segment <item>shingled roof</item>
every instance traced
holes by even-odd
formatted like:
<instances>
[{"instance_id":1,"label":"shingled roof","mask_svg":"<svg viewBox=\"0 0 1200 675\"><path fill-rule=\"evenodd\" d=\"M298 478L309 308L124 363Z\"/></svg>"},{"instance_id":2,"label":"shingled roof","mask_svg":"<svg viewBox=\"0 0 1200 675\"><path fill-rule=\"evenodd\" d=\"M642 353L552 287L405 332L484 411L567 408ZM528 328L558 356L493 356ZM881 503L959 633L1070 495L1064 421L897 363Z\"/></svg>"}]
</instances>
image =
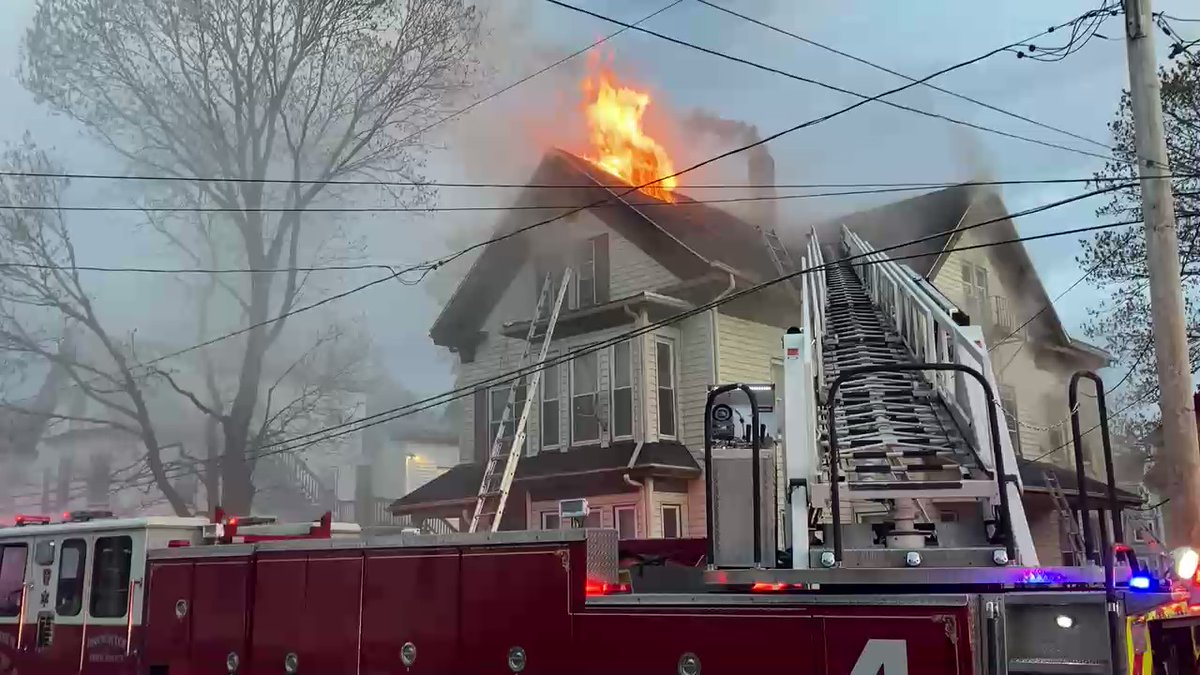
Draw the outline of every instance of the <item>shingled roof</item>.
<instances>
[{"instance_id":1,"label":"shingled roof","mask_svg":"<svg viewBox=\"0 0 1200 675\"><path fill-rule=\"evenodd\" d=\"M589 211L684 281L711 274L716 270L726 270L754 283L777 275L758 228L720 209L704 204L676 191L674 203L664 202L639 192L631 192L618 179L573 154L560 150L548 151L515 205L522 208L507 212L494 229L493 237L517 232L541 220L546 220L563 214L562 205L607 201ZM435 344L454 347L462 337L479 330L487 308L493 306L527 260L532 237L553 237L571 224L571 218L564 218L487 245L430 329Z\"/></svg>"}]
</instances>

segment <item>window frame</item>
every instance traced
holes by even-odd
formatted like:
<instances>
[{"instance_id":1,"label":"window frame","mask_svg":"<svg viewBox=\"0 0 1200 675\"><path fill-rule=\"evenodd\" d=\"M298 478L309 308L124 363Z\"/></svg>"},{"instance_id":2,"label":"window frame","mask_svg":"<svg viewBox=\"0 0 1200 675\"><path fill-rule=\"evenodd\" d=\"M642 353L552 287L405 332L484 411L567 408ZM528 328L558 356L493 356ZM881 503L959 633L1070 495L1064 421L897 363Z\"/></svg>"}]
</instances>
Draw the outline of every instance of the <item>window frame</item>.
<instances>
[{"instance_id":1,"label":"window frame","mask_svg":"<svg viewBox=\"0 0 1200 675\"><path fill-rule=\"evenodd\" d=\"M539 410L539 446L542 451L559 451L562 446L561 411L562 391L560 372L561 364L555 362L544 370L540 379L539 388L540 405ZM552 406L553 414L555 421L555 434L553 438L553 443L548 443L546 434L547 406ZM546 384L552 380L555 384L555 397L551 399L546 399Z\"/></svg>"},{"instance_id":2,"label":"window frame","mask_svg":"<svg viewBox=\"0 0 1200 675\"><path fill-rule=\"evenodd\" d=\"M116 534L108 536L96 536L92 544L92 566L88 591L88 618L93 619L104 619L111 620L127 618L130 607L130 595L133 591L131 583L133 576L135 539L129 534ZM111 588L104 588L100 586L107 578L102 573L101 565L108 563L100 553L102 542L114 541L118 547L123 543L127 543L129 553L123 573L118 570L118 579L123 579L123 583L115 585ZM104 613L98 612L98 608L103 608L101 603L111 598L110 593L121 600L119 614L110 614L106 608ZM113 550L120 554L120 548L114 548Z\"/></svg>"},{"instance_id":3,"label":"window frame","mask_svg":"<svg viewBox=\"0 0 1200 675\"><path fill-rule=\"evenodd\" d=\"M13 542L0 544L0 578L3 578L3 574L7 571L6 558L5 554L10 548L15 550L20 549L23 553L21 560L21 576L18 586L14 589L8 591L9 594L23 592L29 575L29 560L31 548L27 542ZM10 614L5 605L0 604L0 619L17 619L19 623L25 619L21 616L23 607L20 596ZM0 599L7 603L7 599L1 598Z\"/></svg>"},{"instance_id":4,"label":"window frame","mask_svg":"<svg viewBox=\"0 0 1200 675\"><path fill-rule=\"evenodd\" d=\"M542 511L539 515L539 519L542 530L546 531L547 530L553 531L562 529L561 525L562 525L558 511ZM547 526L547 520L552 517L556 523L556 526L552 528Z\"/></svg>"},{"instance_id":5,"label":"window frame","mask_svg":"<svg viewBox=\"0 0 1200 675\"><path fill-rule=\"evenodd\" d=\"M683 538L683 507L681 504L669 503L664 503L659 505L661 524L661 538L668 539L676 539ZM673 537L668 537L666 524L668 520L667 516L668 510L674 511L674 517L672 520L675 525L676 533Z\"/></svg>"},{"instance_id":6,"label":"window frame","mask_svg":"<svg viewBox=\"0 0 1200 675\"><path fill-rule=\"evenodd\" d=\"M1006 422L1011 443L1016 457L1021 458L1023 454L1021 445L1019 405L1014 387L1000 383L997 388L997 393L1001 409L1006 415ZM1011 402L1011 407L1005 404L1006 400Z\"/></svg>"},{"instance_id":7,"label":"window frame","mask_svg":"<svg viewBox=\"0 0 1200 675\"><path fill-rule=\"evenodd\" d=\"M599 352L595 351L580 355L572 359L569 379L570 399L570 446L586 446L599 444L603 435L599 415L599 407L601 391L601 384L600 380L601 370ZM596 432L594 438L580 438L576 416L576 399L592 396ZM576 388L579 379L576 375L576 366L589 358L595 359L595 390L587 393L577 393Z\"/></svg>"},{"instance_id":8,"label":"window frame","mask_svg":"<svg viewBox=\"0 0 1200 675\"><path fill-rule=\"evenodd\" d=\"M595 306L597 302L597 242L595 238L590 238L581 242L576 254L575 264L576 268L572 283L572 307L578 309ZM591 281L591 297L585 304L582 284L585 279ZM584 275L584 269L590 270L590 274Z\"/></svg>"},{"instance_id":9,"label":"window frame","mask_svg":"<svg viewBox=\"0 0 1200 675\"><path fill-rule=\"evenodd\" d=\"M79 617L83 610L88 593L88 577L87 570L89 546L88 539L81 537L70 537L62 540L59 547L57 577L55 589L55 605L54 609L56 617ZM63 581L66 577L63 572L63 563L69 550L76 550L75 544L82 548L76 564L78 574L74 580L77 584L77 593L72 612L64 612L61 603L63 596Z\"/></svg>"},{"instance_id":10,"label":"window frame","mask_svg":"<svg viewBox=\"0 0 1200 675\"><path fill-rule=\"evenodd\" d=\"M629 440L634 437L635 413L633 377L634 369L633 346L632 339L614 344L610 349L609 360L609 396L610 400L609 421L609 429L612 440ZM618 433L616 421L616 412L619 408L616 398L618 391L629 390L628 415L629 425L627 433ZM618 387L617 382L618 365L617 350L622 347L626 348L627 354L627 383L623 386Z\"/></svg>"},{"instance_id":11,"label":"window frame","mask_svg":"<svg viewBox=\"0 0 1200 675\"><path fill-rule=\"evenodd\" d=\"M637 505L633 504L622 504L612 506L613 514L613 528L618 532L618 540L638 539L637 516ZM632 514L633 520L633 529L632 536L627 537L622 535L620 524L620 514L624 512Z\"/></svg>"},{"instance_id":12,"label":"window frame","mask_svg":"<svg viewBox=\"0 0 1200 675\"><path fill-rule=\"evenodd\" d=\"M656 429L659 437L673 440L677 440L680 434L678 408L678 370L676 362L676 351L674 341L666 337L656 336L654 342L655 346L654 365L656 380L655 390L657 414ZM669 351L668 363L670 370L669 375L670 387L664 387L659 367L659 351L665 346ZM664 420L662 398L664 390L670 391L671 395L670 413L671 417L671 431L665 433L663 424Z\"/></svg>"},{"instance_id":13,"label":"window frame","mask_svg":"<svg viewBox=\"0 0 1200 675\"><path fill-rule=\"evenodd\" d=\"M495 411L492 396L499 393L503 399L503 403L507 403L507 398L510 385L501 385L487 389L488 417L488 439L489 447L495 442L496 434L503 416L504 406L500 410L500 418L495 420L491 417ZM518 396L514 403L514 409L508 436L504 436L505 440L514 439L516 422L519 418L521 409L525 400L520 391L525 390L525 396L528 396L528 384L521 384L518 388Z\"/></svg>"}]
</instances>

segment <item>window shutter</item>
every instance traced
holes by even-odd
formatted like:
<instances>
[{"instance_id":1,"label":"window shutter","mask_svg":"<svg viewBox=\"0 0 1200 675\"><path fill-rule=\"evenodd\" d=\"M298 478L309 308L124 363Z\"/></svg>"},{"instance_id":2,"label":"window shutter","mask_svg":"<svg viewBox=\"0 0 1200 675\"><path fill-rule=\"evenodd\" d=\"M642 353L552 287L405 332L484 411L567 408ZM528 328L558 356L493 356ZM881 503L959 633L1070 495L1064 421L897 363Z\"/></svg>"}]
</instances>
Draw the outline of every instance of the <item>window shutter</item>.
<instances>
[{"instance_id":1,"label":"window shutter","mask_svg":"<svg viewBox=\"0 0 1200 675\"><path fill-rule=\"evenodd\" d=\"M490 447L490 441L488 437L489 427L489 421L488 417L489 405L486 388L475 389L474 396L474 451L474 462L481 463L485 461Z\"/></svg>"},{"instance_id":2,"label":"window shutter","mask_svg":"<svg viewBox=\"0 0 1200 675\"><path fill-rule=\"evenodd\" d=\"M610 268L609 235L605 233L594 238L595 249L595 296L597 304L608 302L610 298Z\"/></svg>"}]
</instances>

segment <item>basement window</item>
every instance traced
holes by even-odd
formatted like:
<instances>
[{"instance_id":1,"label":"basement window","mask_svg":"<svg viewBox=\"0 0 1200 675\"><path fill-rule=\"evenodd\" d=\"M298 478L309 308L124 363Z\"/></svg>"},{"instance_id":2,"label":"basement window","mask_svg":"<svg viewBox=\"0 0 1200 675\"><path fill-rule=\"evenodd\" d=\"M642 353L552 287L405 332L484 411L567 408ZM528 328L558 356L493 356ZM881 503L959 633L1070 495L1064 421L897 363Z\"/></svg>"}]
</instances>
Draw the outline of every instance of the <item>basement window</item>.
<instances>
[{"instance_id":1,"label":"basement window","mask_svg":"<svg viewBox=\"0 0 1200 675\"><path fill-rule=\"evenodd\" d=\"M665 504L661 506L662 529L662 537L668 539L680 538L682 531L682 507L678 505L667 505Z\"/></svg>"}]
</instances>

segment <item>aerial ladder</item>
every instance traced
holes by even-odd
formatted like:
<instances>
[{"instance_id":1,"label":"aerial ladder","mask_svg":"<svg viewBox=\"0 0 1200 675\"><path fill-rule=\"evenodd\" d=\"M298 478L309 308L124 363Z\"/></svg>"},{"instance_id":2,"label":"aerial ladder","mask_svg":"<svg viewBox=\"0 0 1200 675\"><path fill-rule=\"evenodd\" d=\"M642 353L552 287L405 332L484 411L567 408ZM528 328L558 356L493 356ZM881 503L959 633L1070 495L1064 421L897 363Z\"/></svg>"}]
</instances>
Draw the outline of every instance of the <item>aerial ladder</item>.
<instances>
[{"instance_id":1,"label":"aerial ladder","mask_svg":"<svg viewBox=\"0 0 1200 675\"><path fill-rule=\"evenodd\" d=\"M523 351L517 366L517 372L523 372L531 366L530 358L544 312L550 308L536 362L537 367L531 374L514 379L510 384L506 402L497 430L484 463L484 470L468 531L472 533L480 531L498 531L507 501L523 451L527 425L542 375L542 370L570 282L571 268L567 267L563 272L556 291L555 276L552 272L545 275L523 346ZM515 415L520 387L526 387L526 394L510 441L505 435Z\"/></svg>"},{"instance_id":2,"label":"aerial ladder","mask_svg":"<svg viewBox=\"0 0 1200 675\"><path fill-rule=\"evenodd\" d=\"M980 327L965 324L964 316L914 272L878 252L855 233L843 228L837 244L844 259L828 264L814 230L798 266L765 239L781 275L798 270L808 271L795 277L803 305L803 323L785 336L785 400L811 403L786 406L783 423L793 568L950 567L961 568L1009 564L1037 565L1037 556L1021 500L1019 473ZM937 509L954 514L953 522L940 522Z\"/></svg>"}]
</instances>

